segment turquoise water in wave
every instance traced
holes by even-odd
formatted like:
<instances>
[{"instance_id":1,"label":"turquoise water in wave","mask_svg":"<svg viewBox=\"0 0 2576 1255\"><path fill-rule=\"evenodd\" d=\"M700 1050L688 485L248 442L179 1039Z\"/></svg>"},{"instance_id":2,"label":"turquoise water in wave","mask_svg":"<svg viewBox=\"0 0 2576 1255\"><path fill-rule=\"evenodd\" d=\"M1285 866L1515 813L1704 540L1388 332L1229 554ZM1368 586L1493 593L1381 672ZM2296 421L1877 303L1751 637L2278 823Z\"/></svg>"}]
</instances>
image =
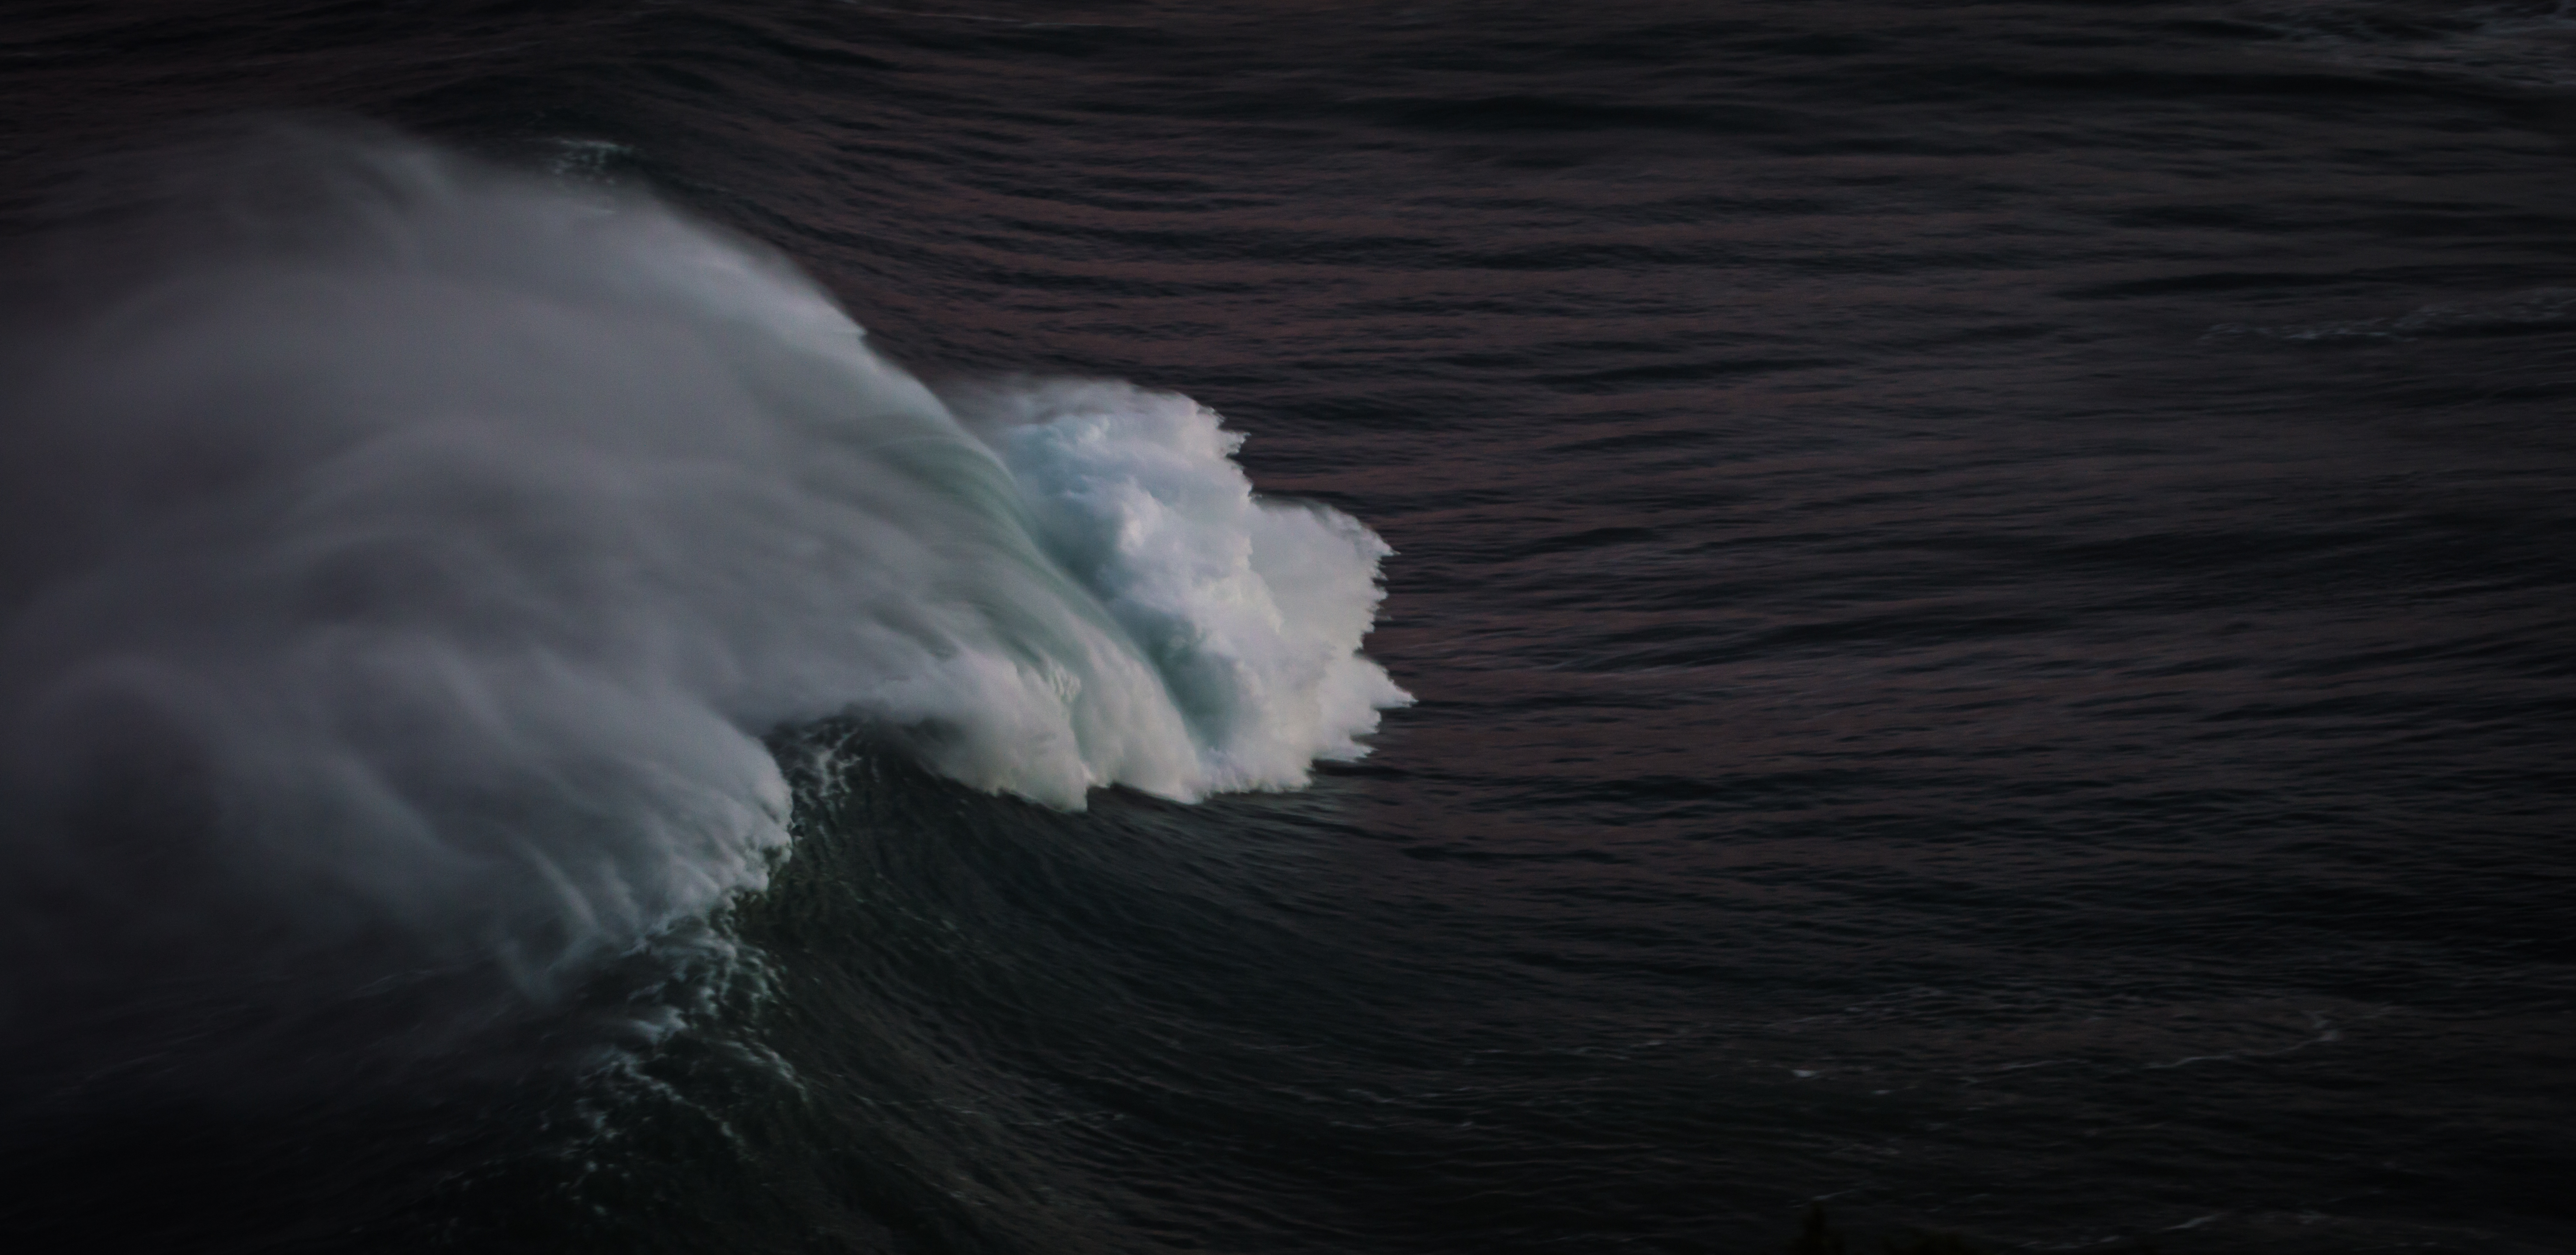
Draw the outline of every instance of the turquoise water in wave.
<instances>
[{"instance_id":1,"label":"turquoise water in wave","mask_svg":"<svg viewBox=\"0 0 2576 1255\"><path fill-rule=\"evenodd\" d=\"M2571 1144L2567 645L2576 598L2576 12L2543 2L1610 4L573 4L540 16L501 6L21 7L0 23L0 198L10 268L7 695L6 1217L26 1249L1067 1252L1776 1251L1814 1199L1860 1234L1926 1225L2002 1250L2147 1240L2165 1252L2561 1251ZM556 287L583 257L480 215L442 265L491 277L429 336L368 338L431 307L353 279L344 312L206 356L243 391L154 403L252 423L261 445L133 418L152 378L125 321L79 322L276 205L252 162L187 128L278 111L379 125L520 173L534 220L633 195L676 207L669 247ZM488 738L409 663L362 683L252 649L270 618L422 607L434 656L503 622L417 572L541 572L527 622L629 707L540 668L489 688L537 713ZM382 477L255 528L120 532L183 485L257 483L315 432L504 399L496 455L388 455ZM373 812L285 809L265 832L334 843L325 869L203 835L312 784L341 751L498 850L543 850L561 874L405 871L362 893ZM104 724L47 724L56 642L146 641L177 670L119 672ZM326 563L325 604L235 596L311 555L313 516L413 540L427 567ZM712 258L777 256L758 301L675 278L657 305L621 285L695 242ZM566 372L485 388L570 305L617 311ZM233 728L294 726L320 747L260 775L192 774ZM1237 643L1243 574L1332 622ZM777 413L914 423L847 465ZM203 281L222 328L266 325L237 277ZM823 527L844 582L769 556ZM1030 731L1055 698L1139 713ZM1251 552L1265 518L1342 547ZM1414 700L1318 679L1371 662ZM141 213L134 169L196 178ZM1115 456L1045 443L1087 414ZM165 695L214 674L257 676L194 706ZM696 458L775 479L651 478ZM455 538L537 538L485 568ZM236 722L307 691L311 722ZM602 465L658 487L593 497Z\"/></svg>"}]
</instances>

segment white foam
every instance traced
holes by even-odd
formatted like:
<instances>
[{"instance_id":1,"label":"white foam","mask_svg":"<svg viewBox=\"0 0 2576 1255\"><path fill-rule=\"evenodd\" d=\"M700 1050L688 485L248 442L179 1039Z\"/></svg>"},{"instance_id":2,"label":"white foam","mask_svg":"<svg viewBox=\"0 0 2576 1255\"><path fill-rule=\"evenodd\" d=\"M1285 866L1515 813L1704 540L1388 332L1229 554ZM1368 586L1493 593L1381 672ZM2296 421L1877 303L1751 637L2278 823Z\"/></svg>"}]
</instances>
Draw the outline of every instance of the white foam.
<instances>
[{"instance_id":1,"label":"white foam","mask_svg":"<svg viewBox=\"0 0 2576 1255\"><path fill-rule=\"evenodd\" d=\"M1023 381L1015 386L983 390L965 400L972 418L1010 469L1043 546L1095 597L1155 665L1190 734L1195 763L1174 795L1303 785L1313 759L1357 757L1365 751L1356 738L1376 729L1379 710L1411 700L1358 651L1381 595L1374 574L1388 547L1350 517L1322 507L1261 501L1231 457L1243 439L1189 398L1111 382Z\"/></svg>"}]
</instances>

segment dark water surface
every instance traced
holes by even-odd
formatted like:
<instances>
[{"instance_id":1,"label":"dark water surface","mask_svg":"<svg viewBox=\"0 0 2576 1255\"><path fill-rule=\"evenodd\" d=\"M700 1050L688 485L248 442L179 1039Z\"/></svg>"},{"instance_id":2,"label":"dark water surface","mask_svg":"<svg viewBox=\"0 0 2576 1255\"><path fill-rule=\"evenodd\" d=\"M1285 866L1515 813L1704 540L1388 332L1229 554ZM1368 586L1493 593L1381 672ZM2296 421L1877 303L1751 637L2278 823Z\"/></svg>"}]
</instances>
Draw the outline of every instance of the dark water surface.
<instances>
[{"instance_id":1,"label":"dark water surface","mask_svg":"<svg viewBox=\"0 0 2576 1255\"><path fill-rule=\"evenodd\" d=\"M798 844L775 885L716 921L752 957L725 979L670 978L689 1026L607 1069L494 1074L375 1092L160 1096L11 1137L15 1249L95 1249L129 1228L171 1250L1725 1252L1775 1249L1815 1197L1861 1228L1919 1223L2031 1250L2150 1235L2166 1251L2576 1250L2569 738L2576 688L2576 12L2559 3L1147 3L438 5L16 5L0 23L1 192L23 224L66 162L251 110L334 110L577 179L634 180L782 250L831 288L884 349L935 382L1014 372L1108 376L1187 393L1227 415L1258 485L1347 509L1396 547L1372 654L1421 701L1307 791L1175 803L1111 792L1077 815L970 792L827 729L779 739L799 778Z\"/></svg>"}]
</instances>

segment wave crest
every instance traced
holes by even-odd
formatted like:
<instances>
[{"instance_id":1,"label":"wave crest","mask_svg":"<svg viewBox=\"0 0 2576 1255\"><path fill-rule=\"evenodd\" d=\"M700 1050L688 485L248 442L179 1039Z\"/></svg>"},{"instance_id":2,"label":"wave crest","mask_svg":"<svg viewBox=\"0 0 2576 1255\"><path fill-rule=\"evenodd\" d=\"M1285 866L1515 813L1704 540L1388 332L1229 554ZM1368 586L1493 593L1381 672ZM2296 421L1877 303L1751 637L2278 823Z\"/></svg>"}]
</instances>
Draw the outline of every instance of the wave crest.
<instances>
[{"instance_id":1,"label":"wave crest","mask_svg":"<svg viewBox=\"0 0 2576 1255\"><path fill-rule=\"evenodd\" d=\"M10 830L0 897L13 918L9 1036L37 1034L53 1008L142 977L236 983L288 968L350 982L400 964L501 964L528 989L764 882L790 803L761 735L808 719L858 717L968 784L1077 809L1090 788L1121 784L1176 798L1302 784L1315 756L1356 756L1380 709L1410 700L1357 651L1376 608L1382 542L1338 512L1254 497L1215 415L1182 397L1103 382L997 382L950 404L866 347L860 329L786 261L633 193L537 182L388 141L303 136L215 159L136 231L190 239L53 309L9 347L0 469L0 809Z\"/></svg>"}]
</instances>

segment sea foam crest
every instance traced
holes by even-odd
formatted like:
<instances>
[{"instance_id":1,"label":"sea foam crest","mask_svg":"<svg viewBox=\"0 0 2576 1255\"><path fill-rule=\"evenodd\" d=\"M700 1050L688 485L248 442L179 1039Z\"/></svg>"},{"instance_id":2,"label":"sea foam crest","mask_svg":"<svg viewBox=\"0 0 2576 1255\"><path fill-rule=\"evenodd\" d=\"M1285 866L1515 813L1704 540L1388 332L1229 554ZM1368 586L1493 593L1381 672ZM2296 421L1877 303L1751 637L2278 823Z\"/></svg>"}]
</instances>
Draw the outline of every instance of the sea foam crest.
<instances>
[{"instance_id":1,"label":"sea foam crest","mask_svg":"<svg viewBox=\"0 0 2576 1255\"><path fill-rule=\"evenodd\" d=\"M1022 381L979 388L956 409L864 345L860 329L787 262L635 194L530 181L392 143L307 137L214 161L129 238L188 239L51 308L9 345L0 446L0 896L13 946L0 1022L19 1037L103 982L330 968L288 957L388 953L419 965L501 963L532 986L762 882L790 803L763 734L826 716L867 721L958 780L1068 809L1109 784L1180 798L1304 783L1313 758L1356 755L1379 710L1409 699L1357 651L1378 603L1379 540L1343 514L1254 497L1215 415L1184 398L1116 384Z\"/></svg>"}]
</instances>

